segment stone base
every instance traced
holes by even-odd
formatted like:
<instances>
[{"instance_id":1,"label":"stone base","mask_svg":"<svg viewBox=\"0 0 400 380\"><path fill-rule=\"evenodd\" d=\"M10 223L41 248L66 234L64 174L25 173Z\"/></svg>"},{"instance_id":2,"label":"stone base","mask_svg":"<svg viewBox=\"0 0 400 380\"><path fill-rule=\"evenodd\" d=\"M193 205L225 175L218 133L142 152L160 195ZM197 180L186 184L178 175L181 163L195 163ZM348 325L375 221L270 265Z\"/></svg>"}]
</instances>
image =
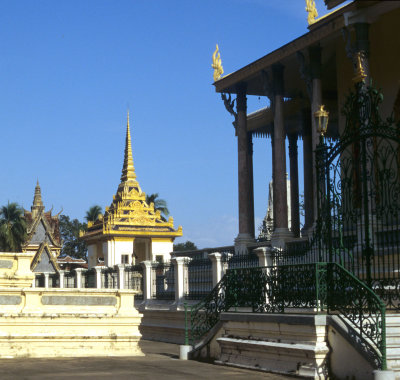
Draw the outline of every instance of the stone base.
<instances>
[{"instance_id":1,"label":"stone base","mask_svg":"<svg viewBox=\"0 0 400 380\"><path fill-rule=\"evenodd\" d=\"M239 255L248 253L248 251L247 247L255 242L255 239L249 234L243 234L239 233L234 242L235 248L235 254Z\"/></svg>"},{"instance_id":2,"label":"stone base","mask_svg":"<svg viewBox=\"0 0 400 380\"><path fill-rule=\"evenodd\" d=\"M293 235L291 231L288 230L288 228L276 228L273 233L271 239L271 244L272 248L277 248L284 249L286 244L286 241L289 240L293 239Z\"/></svg>"}]
</instances>

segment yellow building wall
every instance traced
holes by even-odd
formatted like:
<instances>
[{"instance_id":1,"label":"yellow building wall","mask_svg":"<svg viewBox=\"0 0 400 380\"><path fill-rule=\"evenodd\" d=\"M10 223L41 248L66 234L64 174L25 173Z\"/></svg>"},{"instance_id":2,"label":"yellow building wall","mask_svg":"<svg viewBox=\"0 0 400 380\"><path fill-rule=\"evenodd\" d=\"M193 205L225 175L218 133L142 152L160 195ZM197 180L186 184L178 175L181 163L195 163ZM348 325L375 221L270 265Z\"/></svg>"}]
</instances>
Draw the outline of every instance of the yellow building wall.
<instances>
[{"instance_id":1,"label":"yellow building wall","mask_svg":"<svg viewBox=\"0 0 400 380\"><path fill-rule=\"evenodd\" d=\"M31 288L17 289L4 289L0 290L0 307L1 311L0 326L0 358L11 357L47 357L112 356L126 356L143 355L138 344L141 337L139 330L142 315L134 307L134 291L128 290L66 289L39 289Z\"/></svg>"}]
</instances>

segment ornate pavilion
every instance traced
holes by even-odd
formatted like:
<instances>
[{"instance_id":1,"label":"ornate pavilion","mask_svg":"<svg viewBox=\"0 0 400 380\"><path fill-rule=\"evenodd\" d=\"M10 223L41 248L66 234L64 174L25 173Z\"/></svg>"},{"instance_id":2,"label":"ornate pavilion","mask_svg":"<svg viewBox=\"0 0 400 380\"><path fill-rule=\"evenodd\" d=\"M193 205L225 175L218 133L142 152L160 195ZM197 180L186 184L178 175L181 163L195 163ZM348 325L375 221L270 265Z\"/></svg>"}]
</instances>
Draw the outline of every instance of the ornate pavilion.
<instances>
[{"instance_id":1,"label":"ornate pavilion","mask_svg":"<svg viewBox=\"0 0 400 380\"><path fill-rule=\"evenodd\" d=\"M33 204L30 212L25 209L24 216L27 226L27 239L25 243L22 247L22 251L32 253L33 257L31 264L31 268L33 272L55 272L59 270L57 262L57 258L60 254L61 250L61 245L59 229L59 222L58 218L59 214L52 216L52 210L45 212L45 208L43 204L39 182L37 181L34 197Z\"/></svg>"},{"instance_id":2,"label":"ornate pavilion","mask_svg":"<svg viewBox=\"0 0 400 380\"><path fill-rule=\"evenodd\" d=\"M94 223L88 222L88 231L80 236L88 245L88 264L89 268L96 266L102 260L106 266L112 266L118 264L130 264L147 260L167 261L173 249L173 242L176 237L182 236L182 226L175 230L172 216L166 222L158 210L154 210L154 203L146 204L146 195L141 189L137 180L133 162L129 118L128 113L124 159L121 180L116 193L110 206L105 208L105 214L100 216Z\"/></svg>"},{"instance_id":3,"label":"ornate pavilion","mask_svg":"<svg viewBox=\"0 0 400 380\"><path fill-rule=\"evenodd\" d=\"M272 240L273 246L282 246L288 241L300 237L298 160L298 142L302 143L304 172L304 201L305 223L302 236L310 235L317 216L316 175L315 151L319 138L315 114L323 104L329 113L329 123L325 137L334 141L344 131L345 119L341 112L344 101L353 84L354 77L361 70L366 76L365 81L381 89L385 95L381 108L383 118L390 116L394 109L396 94L399 88L400 44L398 36L393 34L400 18L400 1L353 1L339 7L345 0L324 0L328 10L335 8L331 13L319 18L313 1L307 2L308 20L308 32L274 51L226 76L222 76L223 71L219 53L215 52L213 56L214 82L216 92L220 93L227 111L234 116L234 123L238 146L239 233L235 240L236 252L246 252L247 246L255 243L253 187L253 162L252 141L254 137L271 137L272 151L271 163L273 170L273 208L274 222ZM267 106L253 113L247 114L247 97L252 95L265 98ZM288 229L288 215L286 175L290 171L291 213L292 228ZM289 144L289 166L286 161L286 138Z\"/></svg>"}]
</instances>

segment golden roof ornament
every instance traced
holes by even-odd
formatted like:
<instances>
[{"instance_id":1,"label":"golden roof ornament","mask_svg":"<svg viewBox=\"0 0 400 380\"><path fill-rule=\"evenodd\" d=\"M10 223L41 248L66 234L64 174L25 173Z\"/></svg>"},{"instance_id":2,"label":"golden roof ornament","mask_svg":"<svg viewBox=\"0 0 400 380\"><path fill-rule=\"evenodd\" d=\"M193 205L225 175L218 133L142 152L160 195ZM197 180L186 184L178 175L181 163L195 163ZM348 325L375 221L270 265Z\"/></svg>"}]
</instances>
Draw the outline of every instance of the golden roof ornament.
<instances>
[{"instance_id":1,"label":"golden roof ornament","mask_svg":"<svg viewBox=\"0 0 400 380\"><path fill-rule=\"evenodd\" d=\"M359 83L364 81L364 80L367 76L364 69L362 61L362 54L363 53L359 52L357 54L356 60L357 58L356 67L356 74L354 78L353 76L353 82L355 83Z\"/></svg>"},{"instance_id":2,"label":"golden roof ornament","mask_svg":"<svg viewBox=\"0 0 400 380\"><path fill-rule=\"evenodd\" d=\"M306 0L306 7L305 9L308 13L308 19L307 17L308 25L314 24L313 23L317 20L315 20L318 15L318 13L316 7L315 0Z\"/></svg>"},{"instance_id":3,"label":"golden roof ornament","mask_svg":"<svg viewBox=\"0 0 400 380\"><path fill-rule=\"evenodd\" d=\"M214 72L213 76L214 82L220 79L223 73L224 73L220 56L218 44L216 44L216 49L213 54L212 57L213 62L212 65L211 65L214 70Z\"/></svg>"},{"instance_id":4,"label":"golden roof ornament","mask_svg":"<svg viewBox=\"0 0 400 380\"><path fill-rule=\"evenodd\" d=\"M129 111L128 109L127 118L126 143L125 142L124 160L123 167L121 177L121 183L124 182L131 180L136 180L136 176L133 161L132 152L131 139L129 121Z\"/></svg>"}]
</instances>

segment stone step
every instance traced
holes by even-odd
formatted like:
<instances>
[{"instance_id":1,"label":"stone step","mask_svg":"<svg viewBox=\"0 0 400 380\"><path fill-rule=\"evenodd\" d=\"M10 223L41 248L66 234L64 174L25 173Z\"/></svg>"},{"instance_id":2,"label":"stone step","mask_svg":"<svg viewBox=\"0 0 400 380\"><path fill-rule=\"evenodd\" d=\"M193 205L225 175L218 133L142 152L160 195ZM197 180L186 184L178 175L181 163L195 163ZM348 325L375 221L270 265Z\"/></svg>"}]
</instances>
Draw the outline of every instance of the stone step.
<instances>
[{"instance_id":1,"label":"stone step","mask_svg":"<svg viewBox=\"0 0 400 380\"><path fill-rule=\"evenodd\" d=\"M312 344L288 343L234 338L230 337L219 337L217 341L221 349L220 359L215 362L221 364L235 366L291 375L304 376L319 379L324 378L324 373L325 363L329 350L325 342L320 342Z\"/></svg>"}]
</instances>

